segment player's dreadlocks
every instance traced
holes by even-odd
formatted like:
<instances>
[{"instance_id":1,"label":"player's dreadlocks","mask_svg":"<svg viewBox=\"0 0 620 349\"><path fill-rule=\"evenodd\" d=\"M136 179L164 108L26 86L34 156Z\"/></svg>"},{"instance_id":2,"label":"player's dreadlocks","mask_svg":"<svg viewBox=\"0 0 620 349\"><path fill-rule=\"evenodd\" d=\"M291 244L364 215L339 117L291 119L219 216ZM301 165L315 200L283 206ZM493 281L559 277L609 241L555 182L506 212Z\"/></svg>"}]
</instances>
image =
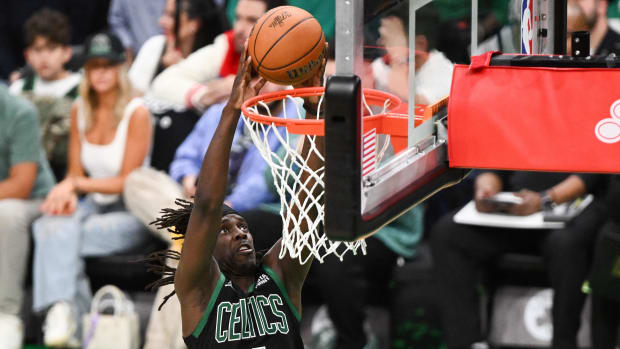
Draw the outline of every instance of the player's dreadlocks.
<instances>
[{"instance_id":1,"label":"player's dreadlocks","mask_svg":"<svg viewBox=\"0 0 620 349\"><path fill-rule=\"evenodd\" d=\"M183 199L176 199L175 203L179 208L164 208L161 212L161 216L156 219L151 225L155 225L158 229L167 229L172 235L172 240L179 240L184 238L186 233L190 215L193 208L193 203ZM179 261L181 256L180 252L172 250L164 250L152 253L143 260L147 266L147 271L162 275L161 279L151 283L146 286L146 290L155 290L165 285L174 284L174 280L176 269L167 265L166 261L169 259ZM165 297L157 309L160 310L170 297L176 294L174 290Z\"/></svg>"},{"instance_id":2,"label":"player's dreadlocks","mask_svg":"<svg viewBox=\"0 0 620 349\"><path fill-rule=\"evenodd\" d=\"M189 223L189 219L194 206L192 202L182 199L175 199L176 208L165 208L161 210L161 215L155 221L150 223L160 229L167 229L172 235L172 240L179 240L184 239L187 229ZM176 268L171 267L166 264L167 259L179 261L181 257L181 253L173 250L163 250L148 255L143 261L147 266L147 271L156 273L162 276L162 278L147 285L146 290L155 290L166 285L174 284ZM222 217L231 214L241 215L229 206L222 204ZM177 293L174 290L165 297L158 308L159 311L170 298ZM262 263L262 258L266 251L256 251L256 260L258 264Z\"/></svg>"}]
</instances>

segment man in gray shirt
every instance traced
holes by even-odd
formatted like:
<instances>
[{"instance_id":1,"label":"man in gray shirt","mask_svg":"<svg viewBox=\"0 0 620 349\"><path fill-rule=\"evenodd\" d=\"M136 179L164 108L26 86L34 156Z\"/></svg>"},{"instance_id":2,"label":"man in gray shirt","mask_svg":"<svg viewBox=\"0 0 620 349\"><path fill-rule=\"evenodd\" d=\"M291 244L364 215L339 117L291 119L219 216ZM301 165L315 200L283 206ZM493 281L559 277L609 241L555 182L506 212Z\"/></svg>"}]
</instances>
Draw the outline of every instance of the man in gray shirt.
<instances>
[{"instance_id":1,"label":"man in gray shirt","mask_svg":"<svg viewBox=\"0 0 620 349\"><path fill-rule=\"evenodd\" d=\"M18 316L23 298L23 283L26 271L29 242L29 232L32 221L40 215L39 206L55 182L41 146L39 122L36 109L23 98L10 95L5 87L0 84L0 337L4 349L20 349L23 341L23 326Z\"/></svg>"}]
</instances>

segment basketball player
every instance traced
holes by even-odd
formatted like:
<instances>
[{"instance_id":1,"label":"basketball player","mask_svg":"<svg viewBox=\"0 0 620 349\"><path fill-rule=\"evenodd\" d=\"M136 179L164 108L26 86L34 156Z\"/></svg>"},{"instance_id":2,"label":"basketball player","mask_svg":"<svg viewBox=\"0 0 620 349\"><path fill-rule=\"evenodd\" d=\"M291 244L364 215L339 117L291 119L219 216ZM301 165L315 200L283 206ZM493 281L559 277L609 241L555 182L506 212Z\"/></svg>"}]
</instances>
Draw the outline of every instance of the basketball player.
<instances>
[{"instance_id":1,"label":"basketball player","mask_svg":"<svg viewBox=\"0 0 620 349\"><path fill-rule=\"evenodd\" d=\"M312 261L302 265L291 257L277 258L282 247L280 239L265 255L254 250L253 239L245 219L231 208L223 204L225 194L231 143L241 112L242 102L258 94L265 82L261 77L257 83L252 83L252 70L249 58L244 52L227 107L223 110L221 119L204 159L199 177L194 203L179 202L183 207L178 210L164 209L165 214L156 222L159 227L175 227L175 232L184 234L182 253L167 252L166 257L181 258L176 272L167 267L169 277L157 282L156 287L173 281L181 306L183 337L189 349L218 348L303 348L300 332L301 308L301 290ZM325 64L324 60L318 74L298 87L320 86ZM316 113L318 100L309 98L304 103L304 109ZM306 188L312 188L314 184L308 172L302 172L302 183L306 183ZM320 166L320 160L316 155L309 160L310 168L315 169ZM304 158L309 150L309 142L305 142L302 151ZM323 140L317 137L316 144L319 149L323 149ZM304 202L305 196L303 189L298 196L299 202ZM298 207L292 206L292 214L298 214Z\"/></svg>"}]
</instances>

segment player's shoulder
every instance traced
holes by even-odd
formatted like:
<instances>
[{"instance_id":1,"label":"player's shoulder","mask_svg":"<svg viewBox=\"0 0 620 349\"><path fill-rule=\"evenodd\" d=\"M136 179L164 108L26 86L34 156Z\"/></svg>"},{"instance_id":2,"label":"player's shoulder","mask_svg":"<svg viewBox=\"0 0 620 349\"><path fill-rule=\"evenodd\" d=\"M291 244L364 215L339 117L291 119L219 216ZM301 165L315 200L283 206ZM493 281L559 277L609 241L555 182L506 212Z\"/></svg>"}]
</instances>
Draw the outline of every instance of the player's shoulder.
<instances>
[{"instance_id":1,"label":"player's shoulder","mask_svg":"<svg viewBox=\"0 0 620 349\"><path fill-rule=\"evenodd\" d=\"M283 263L286 263L290 261L289 257L283 259L279 258L281 246L281 240L279 240L263 257L261 266L259 267L263 270L267 270L271 271L277 275L281 279L283 279Z\"/></svg>"}]
</instances>

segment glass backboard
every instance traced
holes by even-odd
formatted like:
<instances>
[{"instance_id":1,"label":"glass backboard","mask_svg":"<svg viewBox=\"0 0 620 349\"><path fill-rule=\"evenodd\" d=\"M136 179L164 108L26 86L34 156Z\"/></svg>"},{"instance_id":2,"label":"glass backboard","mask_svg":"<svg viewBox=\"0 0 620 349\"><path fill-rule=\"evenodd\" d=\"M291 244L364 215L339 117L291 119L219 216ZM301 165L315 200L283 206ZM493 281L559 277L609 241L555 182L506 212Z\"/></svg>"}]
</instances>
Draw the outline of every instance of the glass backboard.
<instances>
[{"instance_id":1,"label":"glass backboard","mask_svg":"<svg viewBox=\"0 0 620 349\"><path fill-rule=\"evenodd\" d=\"M335 49L335 62L325 91L326 113L325 232L332 239L349 241L368 236L441 189L457 183L467 175L469 170L450 168L447 147L447 107L452 71L450 62L468 64L470 56L482 53L480 49L510 52L532 54L564 54L566 49L566 0L508 0L504 2L477 0L466 1L398 0L336 0L336 32L331 47ZM398 124L400 137L381 135L380 129L369 128L361 91L365 88L374 88L394 94L403 101L403 106L391 111L391 116L402 119ZM365 146L372 137L376 145L369 154ZM511 32L510 38L501 46L501 37L507 32ZM496 35L500 38L500 46L488 39Z\"/></svg>"},{"instance_id":2,"label":"glass backboard","mask_svg":"<svg viewBox=\"0 0 620 349\"><path fill-rule=\"evenodd\" d=\"M335 43L331 43L335 50L335 74L328 80L325 94L326 108L325 134L326 138L325 209L325 232L331 239L349 241L370 235L408 210L443 188L457 183L466 176L468 170L448 168L446 124L447 106L453 65L447 57L436 49L441 27L437 10L429 0L390 0L378 1L336 0L336 28ZM391 112L390 117L399 118L398 131L389 135L382 134L381 126L370 128L363 116L367 114L362 92L366 87L388 92L400 98L403 104ZM463 56L468 56L469 42L466 42ZM364 145L370 143L376 144L370 150Z\"/></svg>"}]
</instances>

